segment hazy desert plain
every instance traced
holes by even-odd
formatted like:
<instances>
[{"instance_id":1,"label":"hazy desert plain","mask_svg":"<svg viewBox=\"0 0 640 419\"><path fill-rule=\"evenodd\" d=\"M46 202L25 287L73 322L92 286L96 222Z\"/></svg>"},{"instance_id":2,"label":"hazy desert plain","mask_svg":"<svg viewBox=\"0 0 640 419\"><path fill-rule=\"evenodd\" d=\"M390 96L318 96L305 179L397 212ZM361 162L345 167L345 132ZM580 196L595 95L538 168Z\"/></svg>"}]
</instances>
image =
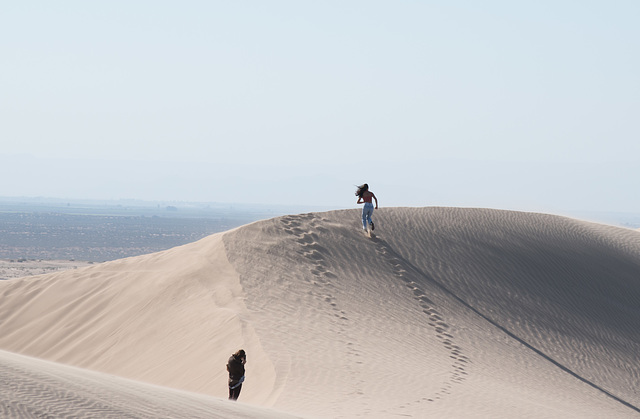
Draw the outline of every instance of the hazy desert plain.
<instances>
[{"instance_id":1,"label":"hazy desert plain","mask_svg":"<svg viewBox=\"0 0 640 419\"><path fill-rule=\"evenodd\" d=\"M290 215L259 221L168 250L47 274L0 281L0 417L171 418L432 418L640 418L640 232L545 214L483 209L431 207L426 208L383 208L375 212L376 235L369 239L362 234L358 209ZM238 403L226 401L226 360L239 347L247 351L247 377Z\"/></svg>"}]
</instances>

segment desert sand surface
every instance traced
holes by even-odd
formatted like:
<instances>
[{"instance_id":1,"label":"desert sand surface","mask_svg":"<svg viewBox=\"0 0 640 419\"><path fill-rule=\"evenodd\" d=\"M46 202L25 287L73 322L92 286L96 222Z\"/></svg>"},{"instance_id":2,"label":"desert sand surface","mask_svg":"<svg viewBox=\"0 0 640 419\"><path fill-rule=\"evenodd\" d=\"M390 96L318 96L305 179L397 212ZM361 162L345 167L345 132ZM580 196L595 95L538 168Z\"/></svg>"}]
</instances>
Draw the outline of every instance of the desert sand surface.
<instances>
[{"instance_id":1,"label":"desert sand surface","mask_svg":"<svg viewBox=\"0 0 640 419\"><path fill-rule=\"evenodd\" d=\"M0 361L2 376L0 383L0 392L3 396L0 405L0 417L5 418L146 418L150 419L165 418L221 419L234 418L266 418L270 419L295 418L295 416L238 403L232 403L212 397L142 383L84 369L76 368L2 351L0 351Z\"/></svg>"},{"instance_id":2,"label":"desert sand surface","mask_svg":"<svg viewBox=\"0 0 640 419\"><path fill-rule=\"evenodd\" d=\"M103 263L79 269L0 282L0 370L3 377L0 413L9 417L24 411L52 417L151 417L160 409L169 417L199 417L205 409L211 417L390 418L394 417L493 418L640 418L640 237L636 231L542 214L493 210L431 207L382 209L375 211L376 235L367 239L361 230L359 209L292 215L257 222L162 252ZM239 347L247 350L247 377L238 403L226 401L226 360Z\"/></svg>"}]
</instances>

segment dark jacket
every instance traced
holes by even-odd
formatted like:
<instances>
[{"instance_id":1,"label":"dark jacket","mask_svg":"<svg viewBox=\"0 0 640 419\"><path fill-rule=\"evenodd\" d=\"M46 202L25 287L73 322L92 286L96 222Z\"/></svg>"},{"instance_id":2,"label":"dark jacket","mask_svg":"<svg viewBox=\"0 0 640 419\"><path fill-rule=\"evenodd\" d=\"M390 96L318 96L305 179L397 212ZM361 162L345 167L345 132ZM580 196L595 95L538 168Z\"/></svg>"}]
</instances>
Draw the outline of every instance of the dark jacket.
<instances>
[{"instance_id":1,"label":"dark jacket","mask_svg":"<svg viewBox=\"0 0 640 419\"><path fill-rule=\"evenodd\" d=\"M245 368L242 362L242 358L238 358L233 354L229 359L227 365L227 370L229 373L229 385L236 385L245 374Z\"/></svg>"}]
</instances>

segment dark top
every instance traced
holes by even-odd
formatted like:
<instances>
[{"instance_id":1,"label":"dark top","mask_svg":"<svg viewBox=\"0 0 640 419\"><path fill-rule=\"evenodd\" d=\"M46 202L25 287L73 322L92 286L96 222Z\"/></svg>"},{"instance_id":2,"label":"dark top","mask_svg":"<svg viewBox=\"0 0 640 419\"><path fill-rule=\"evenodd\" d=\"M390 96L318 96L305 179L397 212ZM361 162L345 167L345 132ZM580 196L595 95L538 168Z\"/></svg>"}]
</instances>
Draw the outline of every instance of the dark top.
<instances>
[{"instance_id":1,"label":"dark top","mask_svg":"<svg viewBox=\"0 0 640 419\"><path fill-rule=\"evenodd\" d=\"M232 385L238 383L245 374L245 368L241 358L237 358L233 354L229 359L227 365L227 370L229 373L229 384Z\"/></svg>"}]
</instances>

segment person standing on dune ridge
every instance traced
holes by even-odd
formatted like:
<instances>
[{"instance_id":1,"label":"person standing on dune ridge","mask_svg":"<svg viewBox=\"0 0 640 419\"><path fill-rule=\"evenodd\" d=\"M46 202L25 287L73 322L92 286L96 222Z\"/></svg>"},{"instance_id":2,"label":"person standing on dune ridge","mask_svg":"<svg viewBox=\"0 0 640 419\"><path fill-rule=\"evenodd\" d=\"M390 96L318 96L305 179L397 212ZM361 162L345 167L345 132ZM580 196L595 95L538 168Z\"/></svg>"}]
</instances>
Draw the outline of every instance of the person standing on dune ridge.
<instances>
[{"instance_id":1,"label":"person standing on dune ridge","mask_svg":"<svg viewBox=\"0 0 640 419\"><path fill-rule=\"evenodd\" d=\"M378 209L378 202L377 198L373 192L369 191L369 187L366 183L358 187L355 194L358 198L357 204L364 204L362 215L363 230L367 231L368 224L372 232L374 229L374 224L371 217L373 213L374 208L372 200L375 200L375 209Z\"/></svg>"}]
</instances>

